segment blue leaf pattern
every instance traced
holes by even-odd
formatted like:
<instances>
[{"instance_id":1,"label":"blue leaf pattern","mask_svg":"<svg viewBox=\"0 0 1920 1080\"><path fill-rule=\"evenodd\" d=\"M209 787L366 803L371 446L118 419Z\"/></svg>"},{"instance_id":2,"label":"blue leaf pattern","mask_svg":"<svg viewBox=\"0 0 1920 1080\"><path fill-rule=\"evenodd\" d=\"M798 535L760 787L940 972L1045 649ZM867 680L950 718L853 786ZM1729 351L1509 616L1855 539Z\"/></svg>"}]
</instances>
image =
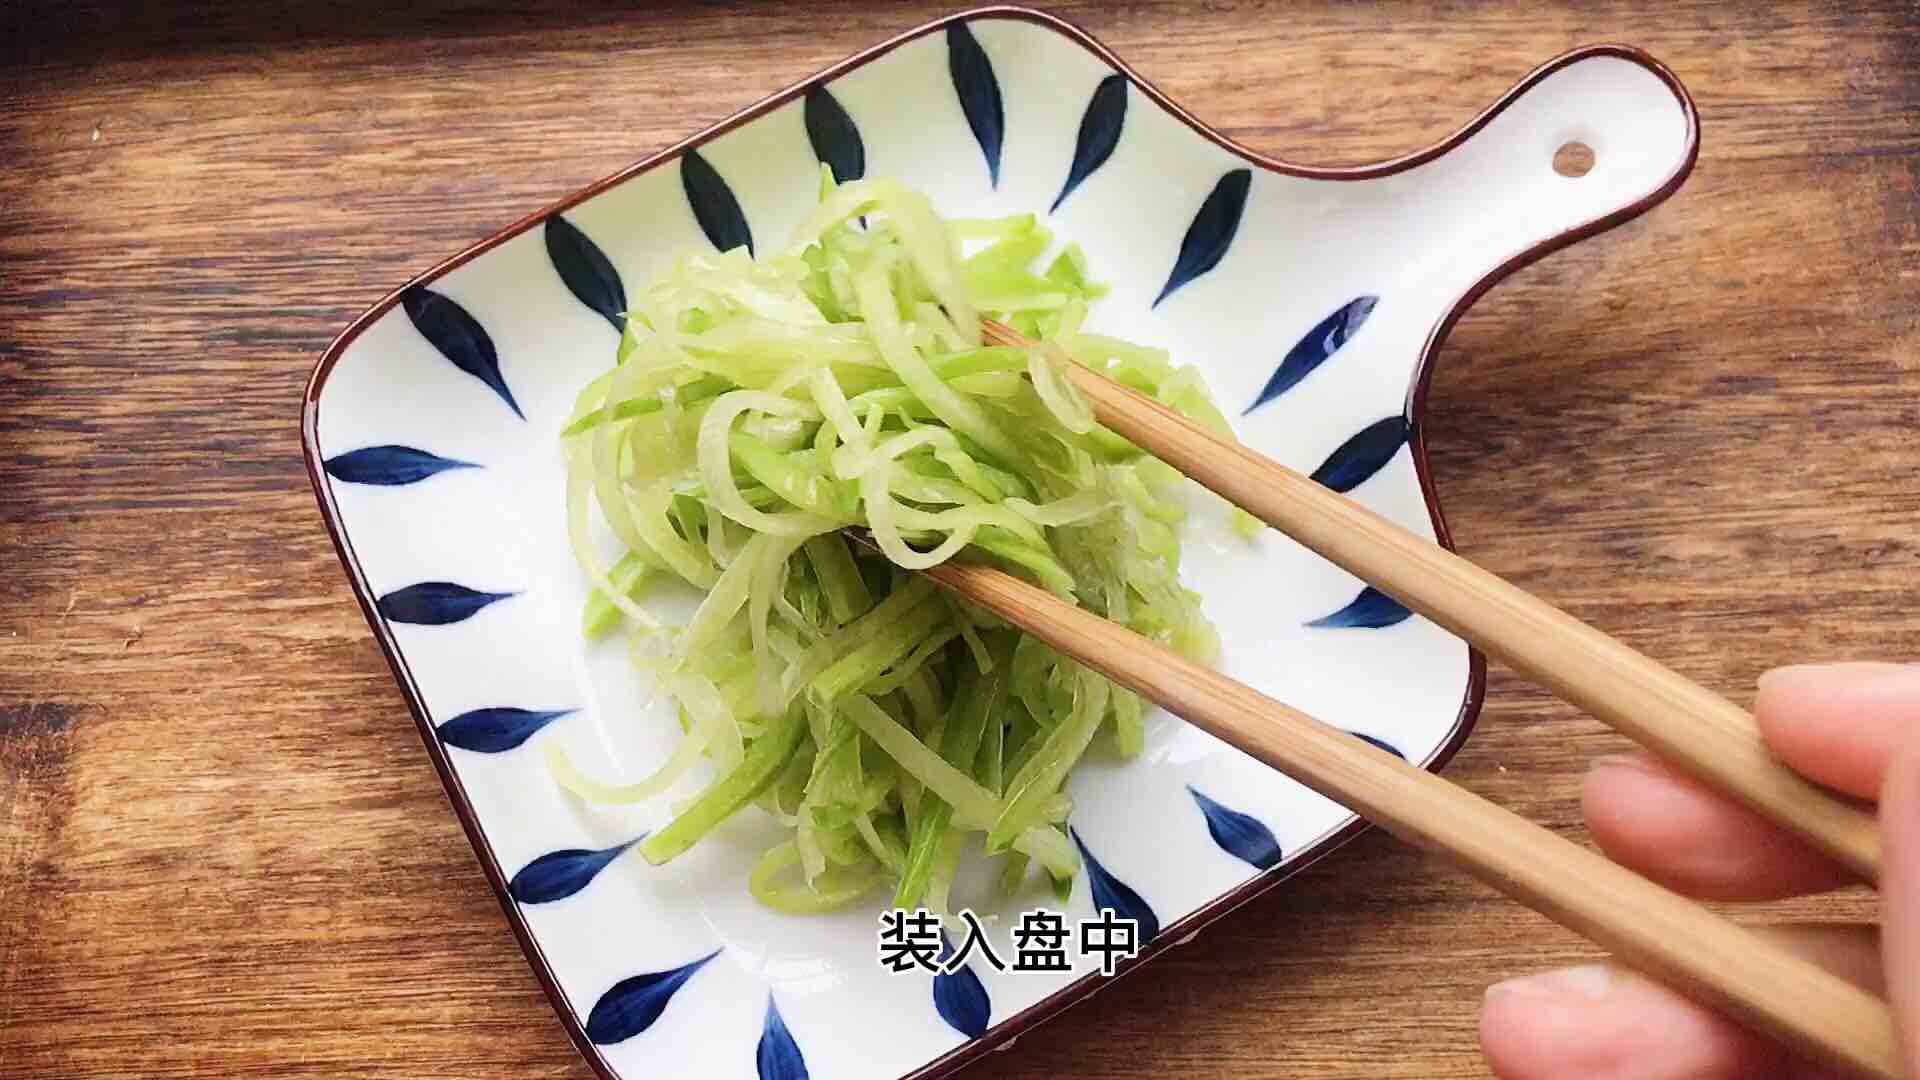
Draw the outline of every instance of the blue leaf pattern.
<instances>
[{"instance_id":1,"label":"blue leaf pattern","mask_svg":"<svg viewBox=\"0 0 1920 1080\"><path fill-rule=\"evenodd\" d=\"M932 994L936 1011L947 1024L970 1038L980 1038L990 1026L991 1003L982 981L968 964L954 973L938 972L932 980ZM955 947L946 932L942 930L942 948L937 961L943 966L951 959Z\"/></svg>"},{"instance_id":2,"label":"blue leaf pattern","mask_svg":"<svg viewBox=\"0 0 1920 1080\"><path fill-rule=\"evenodd\" d=\"M617 332L624 332L627 304L623 283L616 269L601 249L581 230L557 213L547 218L543 231L546 251L558 274L571 293L586 306L606 319Z\"/></svg>"},{"instance_id":3,"label":"blue leaf pattern","mask_svg":"<svg viewBox=\"0 0 1920 1080\"><path fill-rule=\"evenodd\" d=\"M669 971L636 975L617 982L598 999L592 1008L585 1024L586 1035L593 1044L602 1046L616 1044L647 1030L659 1017L680 987L719 953L717 949L701 958Z\"/></svg>"},{"instance_id":4,"label":"blue leaf pattern","mask_svg":"<svg viewBox=\"0 0 1920 1080\"><path fill-rule=\"evenodd\" d=\"M681 159L681 176L684 190L697 221L714 247L723 252L744 246L750 255L754 252L753 238L745 216L730 187L706 159L695 150L687 150Z\"/></svg>"},{"instance_id":5,"label":"blue leaf pattern","mask_svg":"<svg viewBox=\"0 0 1920 1080\"><path fill-rule=\"evenodd\" d=\"M1116 147L1122 131L1128 100L1127 82L1123 76L1115 73L1102 80L1092 96L1080 124L1074 155L1066 181L1048 212L1056 211L1071 193L1089 176L1106 162Z\"/></svg>"},{"instance_id":6,"label":"blue leaf pattern","mask_svg":"<svg viewBox=\"0 0 1920 1080\"><path fill-rule=\"evenodd\" d=\"M444 471L479 468L475 463L444 458L429 452L405 446L388 444L366 447L340 454L326 460L323 467L334 479L350 483L384 486L398 486L416 483Z\"/></svg>"},{"instance_id":7,"label":"blue leaf pattern","mask_svg":"<svg viewBox=\"0 0 1920 1080\"><path fill-rule=\"evenodd\" d=\"M438 351L462 371L480 380L497 394L521 420L525 417L500 371L498 354L492 341L482 326L466 310L446 296L417 285L407 288L401 295L402 306L410 322Z\"/></svg>"},{"instance_id":8,"label":"blue leaf pattern","mask_svg":"<svg viewBox=\"0 0 1920 1080\"><path fill-rule=\"evenodd\" d=\"M1351 339L1374 310L1379 298L1369 295L1354 299L1321 321L1290 349L1282 363L1243 414L1248 413L1284 393L1303 380Z\"/></svg>"},{"instance_id":9,"label":"blue leaf pattern","mask_svg":"<svg viewBox=\"0 0 1920 1080\"><path fill-rule=\"evenodd\" d=\"M1357 732L1348 732L1362 741L1402 759L1407 760L1405 754L1392 745L1380 739Z\"/></svg>"},{"instance_id":10,"label":"blue leaf pattern","mask_svg":"<svg viewBox=\"0 0 1920 1080\"><path fill-rule=\"evenodd\" d=\"M862 178L865 173L865 154L863 141L855 124L840 104L825 87L815 87L806 94L803 109L804 126L817 159L829 166L836 183L845 183Z\"/></svg>"},{"instance_id":11,"label":"blue leaf pattern","mask_svg":"<svg viewBox=\"0 0 1920 1080\"><path fill-rule=\"evenodd\" d=\"M1203 813L1211 837L1222 850L1261 870L1269 869L1281 861L1282 851L1272 831L1255 817L1229 808L1210 798L1189 783L1187 789Z\"/></svg>"},{"instance_id":12,"label":"blue leaf pattern","mask_svg":"<svg viewBox=\"0 0 1920 1080\"><path fill-rule=\"evenodd\" d=\"M499 753L516 748L553 720L571 714L573 709L537 711L508 707L478 709L459 714L438 727L437 734L444 743L461 749L481 753Z\"/></svg>"},{"instance_id":13,"label":"blue leaf pattern","mask_svg":"<svg viewBox=\"0 0 1920 1080\"><path fill-rule=\"evenodd\" d=\"M1185 234L1174 266L1164 287L1153 303L1155 307L1183 285L1213 269L1225 255L1238 230L1250 188L1251 170L1242 168L1230 171L1221 177L1203 203Z\"/></svg>"},{"instance_id":14,"label":"blue leaf pattern","mask_svg":"<svg viewBox=\"0 0 1920 1080\"><path fill-rule=\"evenodd\" d=\"M1143 948L1159 933L1159 920L1149 904L1129 886L1109 873L1088 848L1076 830L1070 830L1073 839L1086 865L1094 910L1112 909L1118 917L1134 919L1137 924L1137 943Z\"/></svg>"},{"instance_id":15,"label":"blue leaf pattern","mask_svg":"<svg viewBox=\"0 0 1920 1080\"><path fill-rule=\"evenodd\" d=\"M521 904L543 904L570 897L588 885L598 873L632 846L637 840L603 849L563 849L545 854L533 860L515 874L509 883L509 895Z\"/></svg>"},{"instance_id":16,"label":"blue leaf pattern","mask_svg":"<svg viewBox=\"0 0 1920 1080\"><path fill-rule=\"evenodd\" d=\"M1376 629L1390 627L1406 620L1412 614L1407 608L1373 587L1367 586L1348 604L1339 610L1308 622L1307 626L1317 628L1357 628Z\"/></svg>"},{"instance_id":17,"label":"blue leaf pattern","mask_svg":"<svg viewBox=\"0 0 1920 1080\"><path fill-rule=\"evenodd\" d=\"M989 169L991 184L996 190L1000 174L1001 154L1005 126L1004 111L999 85L990 60L966 23L955 23L947 31L950 75L965 117L982 151Z\"/></svg>"},{"instance_id":18,"label":"blue leaf pattern","mask_svg":"<svg viewBox=\"0 0 1920 1080\"><path fill-rule=\"evenodd\" d=\"M762 1037L757 1045L756 1059L758 1080L808 1080L808 1070L800 1050L780 1015L775 1003L770 993Z\"/></svg>"},{"instance_id":19,"label":"blue leaf pattern","mask_svg":"<svg viewBox=\"0 0 1920 1080\"><path fill-rule=\"evenodd\" d=\"M1312 474L1311 478L1336 492L1345 493L1354 489L1388 464L1409 439L1409 426L1402 416L1394 416L1377 421L1350 438L1334 451Z\"/></svg>"},{"instance_id":20,"label":"blue leaf pattern","mask_svg":"<svg viewBox=\"0 0 1920 1080\"><path fill-rule=\"evenodd\" d=\"M464 620L490 604L516 594L482 592L449 582L422 582L393 591L378 598L376 606L381 615L394 622L422 625L444 625Z\"/></svg>"}]
</instances>

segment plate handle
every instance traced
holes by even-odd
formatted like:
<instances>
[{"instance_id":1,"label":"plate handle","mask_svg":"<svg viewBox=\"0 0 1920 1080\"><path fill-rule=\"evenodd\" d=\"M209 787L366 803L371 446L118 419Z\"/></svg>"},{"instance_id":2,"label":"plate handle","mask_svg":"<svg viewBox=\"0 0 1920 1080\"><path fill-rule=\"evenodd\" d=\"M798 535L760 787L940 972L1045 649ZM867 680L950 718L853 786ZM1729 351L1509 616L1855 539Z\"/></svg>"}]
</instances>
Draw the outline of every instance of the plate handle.
<instances>
[{"instance_id":1,"label":"plate handle","mask_svg":"<svg viewBox=\"0 0 1920 1080\"><path fill-rule=\"evenodd\" d=\"M1697 157L1699 124L1693 103L1676 76L1651 56L1628 46L1602 45L1575 50L1539 67L1432 157L1394 179L1418 185L1434 219L1457 238L1458 246L1479 255L1458 268L1479 276L1525 261L1638 214L1678 188Z\"/></svg>"}]
</instances>

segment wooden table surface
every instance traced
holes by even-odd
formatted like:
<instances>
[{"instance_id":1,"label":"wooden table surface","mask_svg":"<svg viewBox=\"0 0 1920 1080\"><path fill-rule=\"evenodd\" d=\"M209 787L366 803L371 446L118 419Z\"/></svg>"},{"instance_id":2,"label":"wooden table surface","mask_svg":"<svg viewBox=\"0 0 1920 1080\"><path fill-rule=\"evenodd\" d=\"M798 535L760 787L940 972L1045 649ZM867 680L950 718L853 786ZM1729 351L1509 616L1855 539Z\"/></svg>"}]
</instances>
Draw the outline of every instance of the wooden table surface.
<instances>
[{"instance_id":1,"label":"wooden table surface","mask_svg":"<svg viewBox=\"0 0 1920 1080\"><path fill-rule=\"evenodd\" d=\"M13 1076L587 1077L517 951L326 540L300 460L297 419L303 380L329 337L394 283L532 209L942 8L926 3L849 6L810 16L744 4L612 9L371 4L53 4L24 0L0 12L0 1075ZM1313 163L1358 163L1426 144L1451 130L1545 57L1596 39L1636 42L1673 66L1699 99L1705 144L1693 178L1651 215L1520 272L1473 308L1440 355L1429 431L1440 495L1464 553L1741 701L1764 668L1790 660L1920 654L1919 311L1920 12L1913 4L1744 6L1715 0L1648 16L1610 6L1091 3L1059 5L1199 115L1254 148ZM1474 1030L1485 983L1595 951L1539 917L1375 833L968 1073L972 1076L1483 1077ZM1454 779L1570 836L1583 837L1576 796L1586 761L1623 741L1496 667L1478 734L1449 770ZM1856 893L1752 910L1749 917L1864 917L1872 900Z\"/></svg>"}]
</instances>

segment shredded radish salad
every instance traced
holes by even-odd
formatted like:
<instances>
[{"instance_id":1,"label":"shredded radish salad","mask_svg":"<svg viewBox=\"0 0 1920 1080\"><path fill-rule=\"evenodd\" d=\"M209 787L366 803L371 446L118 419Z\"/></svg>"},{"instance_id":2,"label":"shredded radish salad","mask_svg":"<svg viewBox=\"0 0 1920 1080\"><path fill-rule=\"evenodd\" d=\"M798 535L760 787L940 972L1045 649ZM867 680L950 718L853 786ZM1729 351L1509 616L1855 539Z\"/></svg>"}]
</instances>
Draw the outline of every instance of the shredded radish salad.
<instances>
[{"instance_id":1,"label":"shredded radish salad","mask_svg":"<svg viewBox=\"0 0 1920 1080\"><path fill-rule=\"evenodd\" d=\"M767 906L792 913L830 911L887 885L897 906L943 910L968 834L980 834L1010 893L1037 862L1063 895L1079 865L1067 832L1066 777L1104 728L1121 756L1143 749L1144 705L1134 694L939 591L914 572L961 554L995 564L1197 659L1212 659L1218 639L1178 575L1189 484L1179 473L1104 428L1056 364L1059 351L982 345L979 319L992 316L1225 435L1231 431L1198 377L1159 351L1084 331L1089 304L1102 295L1075 246L1040 265L1054 238L1031 214L991 219L941 219L925 196L883 178L836 185L823 167L820 201L787 252L754 260L745 249L684 255L633 303L613 367L585 386L564 432L571 545L594 589L582 617L587 637L623 633L630 656L677 705L684 737L656 773L631 784L605 781L547 742L547 765L561 786L591 803L629 803L661 796L704 756L717 777L638 848L655 865L684 853L726 819L753 804L791 830L750 872L750 892ZM685 626L667 625L640 604L649 587L676 578L706 594ZM846 527L865 527L885 558L847 542ZM618 541L618 559L603 554L596 516ZM1233 510L1236 530L1250 533L1259 523Z\"/></svg>"}]
</instances>

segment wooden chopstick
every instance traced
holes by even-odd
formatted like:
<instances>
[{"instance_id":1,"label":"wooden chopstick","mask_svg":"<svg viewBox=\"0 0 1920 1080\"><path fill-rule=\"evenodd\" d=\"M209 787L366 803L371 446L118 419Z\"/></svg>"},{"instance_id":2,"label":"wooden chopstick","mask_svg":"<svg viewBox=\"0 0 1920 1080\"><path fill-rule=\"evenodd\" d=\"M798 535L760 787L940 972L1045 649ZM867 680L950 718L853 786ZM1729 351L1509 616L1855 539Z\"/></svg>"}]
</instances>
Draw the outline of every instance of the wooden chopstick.
<instances>
[{"instance_id":1,"label":"wooden chopstick","mask_svg":"<svg viewBox=\"0 0 1920 1080\"><path fill-rule=\"evenodd\" d=\"M1710 911L1437 776L1378 749L1044 590L996 569L954 561L923 571L940 584L1302 783L1360 813L1407 842L1443 855L1498 890L1611 950L1625 962L1821 1060L1865 1076L1901 1080L1901 1050L1891 1012L1880 999Z\"/></svg>"},{"instance_id":2,"label":"wooden chopstick","mask_svg":"<svg viewBox=\"0 0 1920 1080\"><path fill-rule=\"evenodd\" d=\"M1065 361L1061 366L1091 402L1099 422L1357 577L1534 679L1704 782L1738 799L1874 884L1879 878L1882 845L1876 823L1867 811L1803 779L1768 751L1748 711L1532 595L1261 454L1217 436L1141 394L1073 361L1051 345ZM983 319L987 339L1003 344L1030 348L1034 343L1003 323Z\"/></svg>"}]
</instances>

